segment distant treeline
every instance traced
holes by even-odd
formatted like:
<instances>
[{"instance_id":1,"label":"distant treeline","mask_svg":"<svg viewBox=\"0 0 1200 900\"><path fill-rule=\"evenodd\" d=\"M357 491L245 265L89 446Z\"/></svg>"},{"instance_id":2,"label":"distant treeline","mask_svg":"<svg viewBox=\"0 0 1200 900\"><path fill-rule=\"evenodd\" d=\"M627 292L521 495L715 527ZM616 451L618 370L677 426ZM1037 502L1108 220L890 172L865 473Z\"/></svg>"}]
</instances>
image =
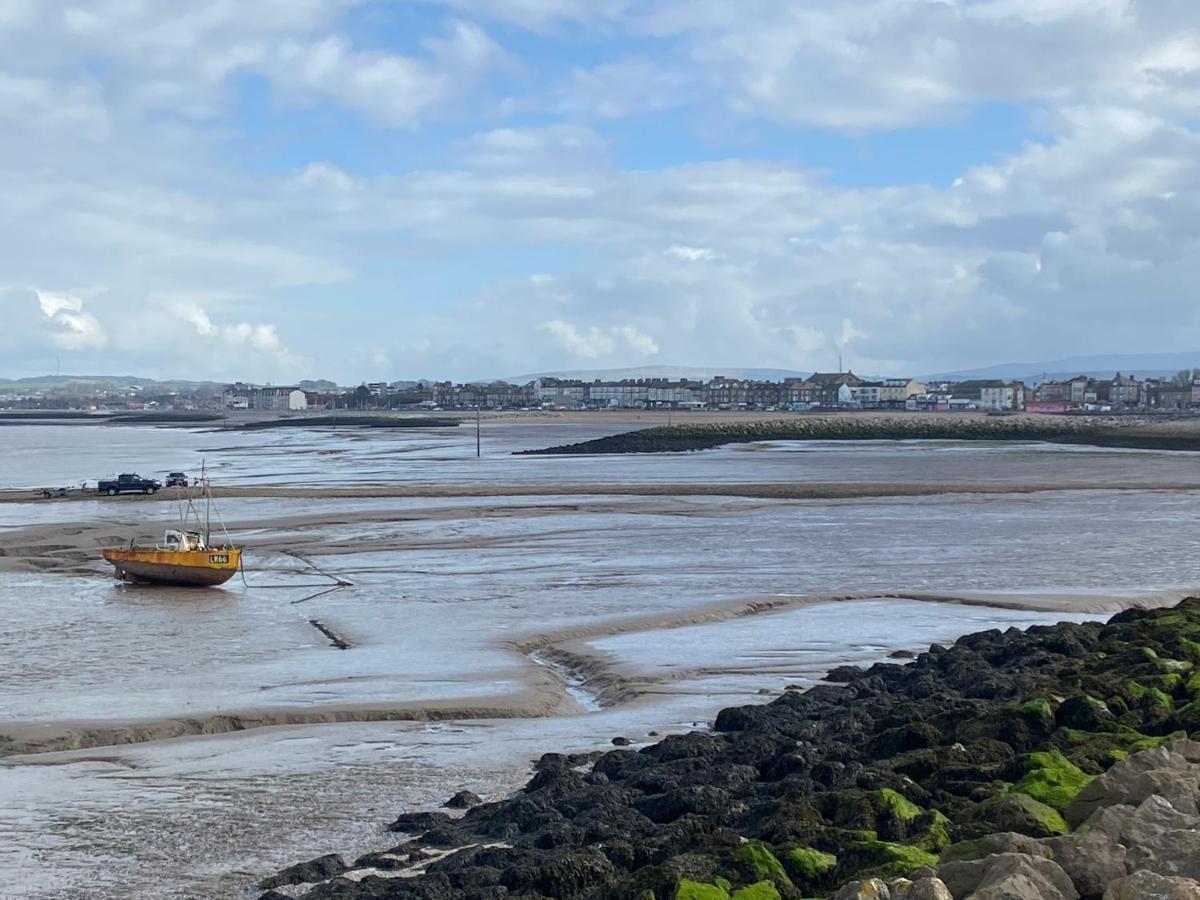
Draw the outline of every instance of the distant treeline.
<instances>
[{"instance_id":1,"label":"distant treeline","mask_svg":"<svg viewBox=\"0 0 1200 900\"><path fill-rule=\"evenodd\" d=\"M642 453L680 452L709 449L728 444L770 441L954 440L959 441L1033 441L1117 448L1200 451L1200 428L1145 425L1131 426L1056 419L1042 422L1025 419L966 420L947 417L941 420L906 418L840 419L829 418L753 423L716 423L654 427L541 450L519 451L519 455Z\"/></svg>"},{"instance_id":2,"label":"distant treeline","mask_svg":"<svg viewBox=\"0 0 1200 900\"><path fill-rule=\"evenodd\" d=\"M455 427L460 424L459 420L451 418L423 417L390 417L365 415L361 416L346 415L340 416L302 416L256 421L230 426L230 430L261 430L281 428L290 428L330 427L337 426L392 429Z\"/></svg>"}]
</instances>

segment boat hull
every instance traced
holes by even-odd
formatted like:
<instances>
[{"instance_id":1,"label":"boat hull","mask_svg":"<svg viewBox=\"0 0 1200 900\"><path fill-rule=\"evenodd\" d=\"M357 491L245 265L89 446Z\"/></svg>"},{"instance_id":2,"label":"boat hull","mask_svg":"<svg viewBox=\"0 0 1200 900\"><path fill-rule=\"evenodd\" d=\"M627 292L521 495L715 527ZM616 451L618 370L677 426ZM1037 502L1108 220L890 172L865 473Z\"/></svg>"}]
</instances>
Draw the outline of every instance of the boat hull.
<instances>
[{"instance_id":1,"label":"boat hull","mask_svg":"<svg viewBox=\"0 0 1200 900\"><path fill-rule=\"evenodd\" d=\"M235 548L214 549L199 551L176 551L134 548L130 549L104 549L103 557L114 566L118 577L128 581L188 587L218 586L228 581L238 571L242 550Z\"/></svg>"}]
</instances>

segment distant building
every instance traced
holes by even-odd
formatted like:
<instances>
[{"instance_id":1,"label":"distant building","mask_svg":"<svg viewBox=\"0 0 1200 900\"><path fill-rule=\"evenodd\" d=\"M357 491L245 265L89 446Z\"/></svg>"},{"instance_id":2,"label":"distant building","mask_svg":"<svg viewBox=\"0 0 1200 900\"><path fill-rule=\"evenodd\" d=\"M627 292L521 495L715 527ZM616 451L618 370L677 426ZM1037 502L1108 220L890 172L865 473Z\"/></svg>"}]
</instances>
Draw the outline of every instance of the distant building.
<instances>
[{"instance_id":1,"label":"distant building","mask_svg":"<svg viewBox=\"0 0 1200 900\"><path fill-rule=\"evenodd\" d=\"M882 387L881 382L864 382L855 386L846 385L849 389L850 402L863 408L870 409L878 408L880 404L880 394Z\"/></svg>"},{"instance_id":2,"label":"distant building","mask_svg":"<svg viewBox=\"0 0 1200 900\"><path fill-rule=\"evenodd\" d=\"M1069 390L1066 384L1056 381L1045 381L1037 385L1034 394L1034 400L1039 403L1066 403L1069 397Z\"/></svg>"},{"instance_id":3,"label":"distant building","mask_svg":"<svg viewBox=\"0 0 1200 900\"><path fill-rule=\"evenodd\" d=\"M879 402L881 406L889 408L904 408L908 399L925 393L926 389L925 385L911 378L890 378L884 380L880 383Z\"/></svg>"},{"instance_id":4,"label":"distant building","mask_svg":"<svg viewBox=\"0 0 1200 900\"><path fill-rule=\"evenodd\" d=\"M245 384L240 382L226 387L222 393L222 405L228 409L270 410L277 411L289 410L296 411L308 409L308 395L298 387L267 387Z\"/></svg>"},{"instance_id":5,"label":"distant building","mask_svg":"<svg viewBox=\"0 0 1200 900\"><path fill-rule=\"evenodd\" d=\"M1175 411L1187 409L1191 404L1195 385L1181 385L1163 382L1158 389L1158 408L1164 410Z\"/></svg>"},{"instance_id":6,"label":"distant building","mask_svg":"<svg viewBox=\"0 0 1200 900\"><path fill-rule=\"evenodd\" d=\"M582 381L551 378L541 378L534 381L532 385L532 396L534 401L540 404L562 407L571 409L580 407L584 405L587 397L587 387Z\"/></svg>"},{"instance_id":7,"label":"distant building","mask_svg":"<svg viewBox=\"0 0 1200 900\"><path fill-rule=\"evenodd\" d=\"M1020 410L1025 407L1027 390L1023 382L1007 382L997 379L978 379L961 382L953 386L951 393L951 408L965 409L974 408L998 411Z\"/></svg>"},{"instance_id":8,"label":"distant building","mask_svg":"<svg viewBox=\"0 0 1200 900\"><path fill-rule=\"evenodd\" d=\"M1113 407L1126 409L1136 407L1140 404L1141 392L1141 385L1137 378L1117 372L1111 383L1109 391L1109 401Z\"/></svg>"},{"instance_id":9,"label":"distant building","mask_svg":"<svg viewBox=\"0 0 1200 900\"><path fill-rule=\"evenodd\" d=\"M1091 379L1086 376L1082 375L1065 382L1066 395L1065 398L1068 403L1074 406L1080 406L1086 402L1094 402L1094 391L1090 401L1088 396Z\"/></svg>"},{"instance_id":10,"label":"distant building","mask_svg":"<svg viewBox=\"0 0 1200 900\"><path fill-rule=\"evenodd\" d=\"M813 373L808 379L817 389L817 403L824 406L838 406L853 402L852 389L864 384L864 380L850 372L844 373ZM844 392L840 389L844 387L848 389Z\"/></svg>"}]
</instances>

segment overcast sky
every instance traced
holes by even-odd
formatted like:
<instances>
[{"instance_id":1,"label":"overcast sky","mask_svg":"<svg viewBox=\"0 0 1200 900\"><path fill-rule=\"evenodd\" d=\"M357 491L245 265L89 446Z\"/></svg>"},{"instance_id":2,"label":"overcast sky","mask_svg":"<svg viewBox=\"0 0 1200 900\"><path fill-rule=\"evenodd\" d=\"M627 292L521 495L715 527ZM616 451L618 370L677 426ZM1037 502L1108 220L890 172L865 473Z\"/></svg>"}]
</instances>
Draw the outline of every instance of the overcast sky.
<instances>
[{"instance_id":1,"label":"overcast sky","mask_svg":"<svg viewBox=\"0 0 1200 900\"><path fill-rule=\"evenodd\" d=\"M831 369L840 350L858 371L908 373L1080 354L1200 349L1200 4L1192 0L704 0L0 0L0 376L71 372L250 380L472 378L554 369L673 364Z\"/></svg>"}]
</instances>

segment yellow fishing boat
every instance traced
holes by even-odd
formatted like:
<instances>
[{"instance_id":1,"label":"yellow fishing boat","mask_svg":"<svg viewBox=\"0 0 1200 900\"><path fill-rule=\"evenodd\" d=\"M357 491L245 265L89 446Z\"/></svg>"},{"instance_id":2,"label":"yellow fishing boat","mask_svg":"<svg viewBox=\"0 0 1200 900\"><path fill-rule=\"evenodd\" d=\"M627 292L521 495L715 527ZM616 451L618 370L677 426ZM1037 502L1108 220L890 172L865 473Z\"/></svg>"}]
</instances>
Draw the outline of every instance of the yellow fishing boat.
<instances>
[{"instance_id":1,"label":"yellow fishing boat","mask_svg":"<svg viewBox=\"0 0 1200 900\"><path fill-rule=\"evenodd\" d=\"M189 587L216 586L226 583L240 569L242 550L228 541L223 544L213 544L211 538L211 492L207 479L202 476L196 485L206 499L205 517L202 523L191 498L179 495L181 528L166 530L162 543L152 547L136 546L132 541L127 548L107 548L102 550L103 557L114 566L117 577L126 581ZM188 527L191 522L195 522L195 528Z\"/></svg>"},{"instance_id":2,"label":"yellow fishing boat","mask_svg":"<svg viewBox=\"0 0 1200 900\"><path fill-rule=\"evenodd\" d=\"M202 533L191 531L167 530L162 543L154 547L131 547L123 549L103 549L103 557L115 567L117 576L122 580L180 586L217 586L225 583L238 571L242 550L233 546L210 545Z\"/></svg>"}]
</instances>

